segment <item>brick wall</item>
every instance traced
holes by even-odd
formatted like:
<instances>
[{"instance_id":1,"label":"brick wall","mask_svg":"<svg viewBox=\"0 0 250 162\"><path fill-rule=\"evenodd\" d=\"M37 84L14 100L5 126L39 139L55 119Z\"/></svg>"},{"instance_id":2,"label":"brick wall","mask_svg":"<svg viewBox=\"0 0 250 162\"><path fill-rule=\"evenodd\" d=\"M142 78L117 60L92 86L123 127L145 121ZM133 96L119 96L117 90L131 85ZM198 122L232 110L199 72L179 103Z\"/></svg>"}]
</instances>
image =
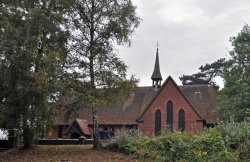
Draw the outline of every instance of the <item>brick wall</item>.
<instances>
[{"instance_id":1,"label":"brick wall","mask_svg":"<svg viewBox=\"0 0 250 162\"><path fill-rule=\"evenodd\" d=\"M161 112L161 130L163 130L168 127L167 126L167 103L168 101L172 101L173 105L173 130L178 130L179 126L179 109L183 109L185 113L185 131L190 132L194 132L199 131L204 128L203 127L203 122L201 121L196 121L200 119L200 118L191 106L185 99L179 90L176 84L171 77L164 83L163 88L155 99L144 113L141 119L144 122L139 122L138 126L141 131L150 135L154 135L155 131L155 113L158 108Z\"/></svg>"}]
</instances>

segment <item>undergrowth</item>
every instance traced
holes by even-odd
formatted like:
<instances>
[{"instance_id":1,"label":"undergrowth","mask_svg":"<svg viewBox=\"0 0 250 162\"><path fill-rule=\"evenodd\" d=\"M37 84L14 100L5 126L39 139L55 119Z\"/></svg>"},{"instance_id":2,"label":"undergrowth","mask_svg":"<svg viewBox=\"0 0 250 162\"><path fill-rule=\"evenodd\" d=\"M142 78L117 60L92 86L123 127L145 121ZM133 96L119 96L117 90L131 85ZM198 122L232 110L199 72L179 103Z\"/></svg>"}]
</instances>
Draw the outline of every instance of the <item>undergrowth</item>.
<instances>
[{"instance_id":1,"label":"undergrowth","mask_svg":"<svg viewBox=\"0 0 250 162\"><path fill-rule=\"evenodd\" d=\"M232 162L245 161L249 161L250 157L250 122L235 123L237 122L231 122L224 124L223 123L214 128L205 130L199 134L191 134L180 132L173 132L165 131L160 135L152 137L145 136L144 134L137 130L124 131L117 137L108 143L105 148L109 150L121 152L145 161L190 161L194 162L207 161L228 161Z\"/></svg>"}]
</instances>

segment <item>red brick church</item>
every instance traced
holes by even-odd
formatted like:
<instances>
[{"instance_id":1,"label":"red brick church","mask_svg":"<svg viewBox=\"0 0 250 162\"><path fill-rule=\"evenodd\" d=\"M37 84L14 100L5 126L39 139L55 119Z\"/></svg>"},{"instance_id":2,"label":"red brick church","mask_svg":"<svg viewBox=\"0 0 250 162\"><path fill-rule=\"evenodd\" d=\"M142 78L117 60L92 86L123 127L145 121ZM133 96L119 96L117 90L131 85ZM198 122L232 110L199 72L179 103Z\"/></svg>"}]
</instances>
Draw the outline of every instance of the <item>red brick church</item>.
<instances>
[{"instance_id":1,"label":"red brick church","mask_svg":"<svg viewBox=\"0 0 250 162\"><path fill-rule=\"evenodd\" d=\"M167 128L174 130L172 131L179 130L190 132L195 132L200 131L206 127L210 127L218 122L218 117L215 111L215 107L217 92L209 85L184 85L178 86L170 75L161 86L162 77L160 71L158 49L157 50L154 70L151 78L153 83L152 86L144 87L137 87L133 93L131 93L129 97L108 108L102 108L98 109L98 116L100 132L100 138L107 138L115 135L124 129L137 129L149 135L155 135ZM92 116L91 109L85 109L79 113L79 117L71 122L67 123L60 121L54 126L52 131L49 134L49 138L77 138L80 136L91 137L92 133Z\"/></svg>"}]
</instances>

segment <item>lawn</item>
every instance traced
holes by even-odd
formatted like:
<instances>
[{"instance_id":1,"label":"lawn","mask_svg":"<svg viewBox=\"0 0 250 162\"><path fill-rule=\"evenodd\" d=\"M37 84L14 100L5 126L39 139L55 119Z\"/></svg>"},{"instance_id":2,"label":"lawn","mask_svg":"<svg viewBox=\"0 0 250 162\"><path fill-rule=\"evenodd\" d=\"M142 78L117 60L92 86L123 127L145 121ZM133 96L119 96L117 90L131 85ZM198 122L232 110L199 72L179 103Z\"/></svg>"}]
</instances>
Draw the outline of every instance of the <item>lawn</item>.
<instances>
[{"instance_id":1,"label":"lawn","mask_svg":"<svg viewBox=\"0 0 250 162\"><path fill-rule=\"evenodd\" d=\"M128 162L138 162L137 160L133 159L132 158L120 153L114 152L105 151L93 150L91 145L74 145L52 146L48 146L44 145L46 146L38 146L32 149L22 150L14 149L2 152L0 152L0 161L3 162L55 162L59 162L62 160L70 160L73 162Z\"/></svg>"}]
</instances>

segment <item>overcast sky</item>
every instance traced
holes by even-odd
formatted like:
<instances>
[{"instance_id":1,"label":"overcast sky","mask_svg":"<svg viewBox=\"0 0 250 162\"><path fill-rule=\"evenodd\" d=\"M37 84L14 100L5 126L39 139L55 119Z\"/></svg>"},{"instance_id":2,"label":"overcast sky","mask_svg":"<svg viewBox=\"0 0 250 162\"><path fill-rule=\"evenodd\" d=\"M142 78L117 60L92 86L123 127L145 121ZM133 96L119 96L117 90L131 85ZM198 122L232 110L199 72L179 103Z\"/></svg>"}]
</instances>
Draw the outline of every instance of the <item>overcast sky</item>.
<instances>
[{"instance_id":1,"label":"overcast sky","mask_svg":"<svg viewBox=\"0 0 250 162\"><path fill-rule=\"evenodd\" d=\"M229 40L230 36L236 36L245 24L250 23L250 0L132 0L137 7L137 13L142 19L140 26L136 30L132 38L132 46L128 48L126 47L118 47L119 55L126 63L129 67L128 72L129 75L133 74L140 79L139 86L149 86L152 84L151 77L154 66L156 50L156 42L158 41L160 45L159 50L160 67L162 76L164 81L170 74L178 84L182 84L178 78L184 74L192 74L198 72L198 67L206 63L210 63L228 55L228 50L231 49Z\"/></svg>"}]
</instances>

